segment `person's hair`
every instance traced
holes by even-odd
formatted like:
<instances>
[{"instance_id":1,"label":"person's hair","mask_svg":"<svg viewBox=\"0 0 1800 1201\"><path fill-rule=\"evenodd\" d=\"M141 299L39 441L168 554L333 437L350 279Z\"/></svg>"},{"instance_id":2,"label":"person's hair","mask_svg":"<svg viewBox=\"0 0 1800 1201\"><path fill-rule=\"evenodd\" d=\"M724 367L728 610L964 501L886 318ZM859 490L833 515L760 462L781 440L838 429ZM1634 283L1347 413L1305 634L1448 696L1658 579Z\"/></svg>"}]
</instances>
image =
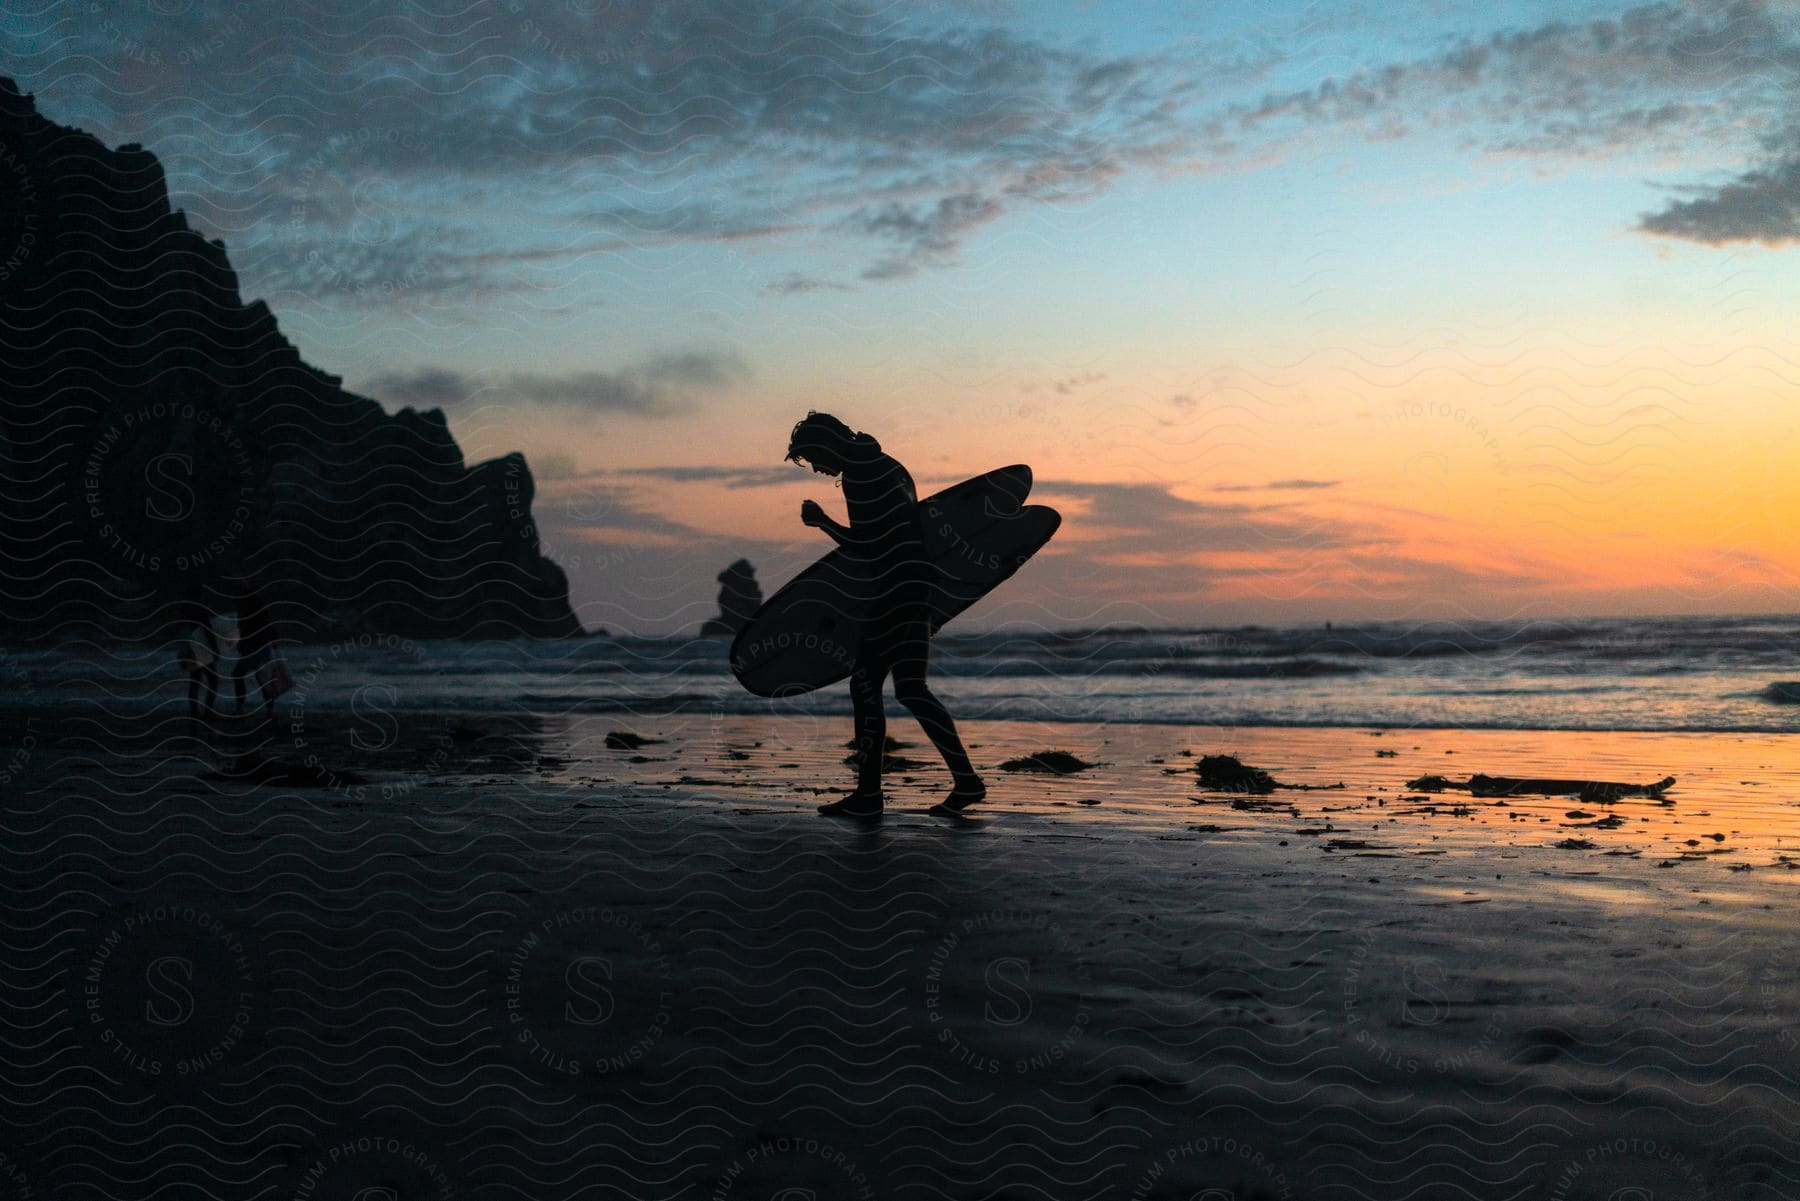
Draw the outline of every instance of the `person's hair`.
<instances>
[{"instance_id":1,"label":"person's hair","mask_svg":"<svg viewBox=\"0 0 1800 1201\"><path fill-rule=\"evenodd\" d=\"M836 447L842 453L850 448L858 435L843 422L830 414L811 410L793 428L786 458L789 462L807 458L807 449L815 447Z\"/></svg>"}]
</instances>

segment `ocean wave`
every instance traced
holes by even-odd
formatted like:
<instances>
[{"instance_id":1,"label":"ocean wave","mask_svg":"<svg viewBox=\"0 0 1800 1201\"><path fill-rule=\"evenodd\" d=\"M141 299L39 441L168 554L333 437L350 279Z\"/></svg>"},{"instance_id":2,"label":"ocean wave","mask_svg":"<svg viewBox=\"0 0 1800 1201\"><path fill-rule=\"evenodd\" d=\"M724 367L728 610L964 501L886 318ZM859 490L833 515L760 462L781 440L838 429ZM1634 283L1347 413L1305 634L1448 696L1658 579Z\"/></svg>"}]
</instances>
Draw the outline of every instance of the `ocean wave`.
<instances>
[{"instance_id":1,"label":"ocean wave","mask_svg":"<svg viewBox=\"0 0 1800 1201\"><path fill-rule=\"evenodd\" d=\"M1367 669L1361 666L1311 658L1294 658L1233 663L1176 663L1157 670L1146 670L1143 674L1163 674L1188 678L1233 679L1306 678L1363 674Z\"/></svg>"},{"instance_id":2,"label":"ocean wave","mask_svg":"<svg viewBox=\"0 0 1800 1201\"><path fill-rule=\"evenodd\" d=\"M1137 631L947 633L933 643L930 675L959 719L1196 725L1616 730L1800 734L1800 680L1788 679L1800 619L1703 619L1549 625L1526 623L1411 626L1182 628ZM404 639L283 649L299 688L283 705L330 713L374 705L406 712L516 712L552 716L596 714L848 715L848 689L842 684L779 701L750 696L730 676L728 643L719 639L633 636L610 638L449 642ZM164 644L88 645L58 651L38 646L0 649L0 709L84 708L180 710L187 683Z\"/></svg>"},{"instance_id":3,"label":"ocean wave","mask_svg":"<svg viewBox=\"0 0 1800 1201\"><path fill-rule=\"evenodd\" d=\"M1424 695L1452 697L1557 697L1591 695L1634 691L1635 687L1629 680L1618 680L1598 684L1563 687L1522 686L1505 686L1486 688L1449 687L1425 690Z\"/></svg>"}]
</instances>

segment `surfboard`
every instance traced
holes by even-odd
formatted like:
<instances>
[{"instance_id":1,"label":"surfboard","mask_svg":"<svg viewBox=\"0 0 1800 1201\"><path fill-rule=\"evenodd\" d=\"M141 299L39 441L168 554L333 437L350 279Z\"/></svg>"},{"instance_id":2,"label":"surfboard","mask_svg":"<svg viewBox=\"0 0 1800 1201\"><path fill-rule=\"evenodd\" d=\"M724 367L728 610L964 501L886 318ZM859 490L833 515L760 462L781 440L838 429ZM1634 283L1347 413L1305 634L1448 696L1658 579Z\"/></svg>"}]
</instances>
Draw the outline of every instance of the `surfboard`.
<instances>
[{"instance_id":1,"label":"surfboard","mask_svg":"<svg viewBox=\"0 0 1800 1201\"><path fill-rule=\"evenodd\" d=\"M871 604L870 585L853 558L836 548L769 597L733 641L729 660L735 677L752 694L771 697L797 695L847 678L854 668L863 620ZM1062 518L1052 507L1024 504L1032 484L1031 468L1022 463L987 472L927 497L919 503L926 556L939 572L932 600L932 633L1010 577L1055 534Z\"/></svg>"}]
</instances>

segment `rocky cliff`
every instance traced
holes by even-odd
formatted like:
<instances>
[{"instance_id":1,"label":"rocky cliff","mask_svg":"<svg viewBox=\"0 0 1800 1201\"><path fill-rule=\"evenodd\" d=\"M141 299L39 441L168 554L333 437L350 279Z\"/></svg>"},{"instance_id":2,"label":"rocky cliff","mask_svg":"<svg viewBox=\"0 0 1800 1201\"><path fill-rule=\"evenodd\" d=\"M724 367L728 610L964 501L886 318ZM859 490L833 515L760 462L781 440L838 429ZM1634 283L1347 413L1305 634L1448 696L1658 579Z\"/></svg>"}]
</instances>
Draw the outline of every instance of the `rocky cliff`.
<instances>
[{"instance_id":1,"label":"rocky cliff","mask_svg":"<svg viewBox=\"0 0 1800 1201\"><path fill-rule=\"evenodd\" d=\"M228 608L252 581L279 600L286 637L325 637L362 630L457 638L579 634L562 569L542 555L531 516L534 481L521 455L468 466L440 411L387 413L377 402L343 390L339 379L303 363L262 301L244 302L223 242L206 240L170 204L161 164L136 144L110 149L88 134L47 121L11 81L0 79L0 635L152 637L186 601Z\"/></svg>"}]
</instances>

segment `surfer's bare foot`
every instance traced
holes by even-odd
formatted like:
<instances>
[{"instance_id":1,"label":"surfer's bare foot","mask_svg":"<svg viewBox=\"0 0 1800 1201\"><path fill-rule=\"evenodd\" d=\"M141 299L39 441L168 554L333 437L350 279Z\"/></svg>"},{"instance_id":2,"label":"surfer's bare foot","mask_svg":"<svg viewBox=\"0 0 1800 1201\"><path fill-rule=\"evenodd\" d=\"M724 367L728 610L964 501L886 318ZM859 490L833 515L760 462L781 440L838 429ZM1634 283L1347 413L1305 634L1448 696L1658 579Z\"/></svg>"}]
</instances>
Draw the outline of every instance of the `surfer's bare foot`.
<instances>
[{"instance_id":1,"label":"surfer's bare foot","mask_svg":"<svg viewBox=\"0 0 1800 1201\"><path fill-rule=\"evenodd\" d=\"M928 812L938 815L959 815L970 806L984 799L986 795L985 785L977 776L958 781L942 801L932 807Z\"/></svg>"},{"instance_id":2,"label":"surfer's bare foot","mask_svg":"<svg viewBox=\"0 0 1800 1201\"><path fill-rule=\"evenodd\" d=\"M880 816L883 811L884 805L882 794L878 792L871 793L858 790L836 801L820 805L819 812L826 815L864 818Z\"/></svg>"}]
</instances>

